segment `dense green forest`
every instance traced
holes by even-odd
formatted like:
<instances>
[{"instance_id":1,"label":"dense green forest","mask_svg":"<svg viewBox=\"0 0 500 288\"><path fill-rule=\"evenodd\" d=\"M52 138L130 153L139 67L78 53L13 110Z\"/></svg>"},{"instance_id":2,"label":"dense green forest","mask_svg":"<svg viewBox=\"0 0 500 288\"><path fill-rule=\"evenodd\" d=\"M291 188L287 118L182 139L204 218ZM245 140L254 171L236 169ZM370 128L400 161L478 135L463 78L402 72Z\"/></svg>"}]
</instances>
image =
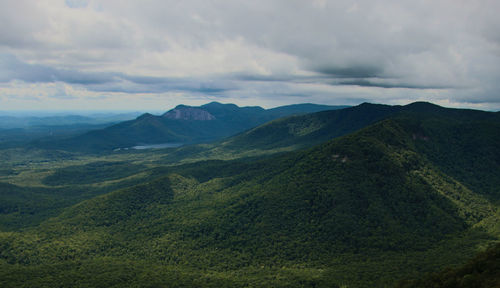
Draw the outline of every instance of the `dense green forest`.
<instances>
[{"instance_id":1,"label":"dense green forest","mask_svg":"<svg viewBox=\"0 0 500 288\"><path fill-rule=\"evenodd\" d=\"M468 287L487 288L496 288L500 287L500 245L497 245L482 252L464 265L457 268L448 268L439 272L430 274L422 279L410 281L401 281L397 287L403 287L407 288L414 287L451 287L464 288Z\"/></svg>"},{"instance_id":2,"label":"dense green forest","mask_svg":"<svg viewBox=\"0 0 500 288\"><path fill-rule=\"evenodd\" d=\"M211 144L145 151L121 151L106 155L91 155L32 148L0 151L0 157L7 163L0 171L0 287L346 287L495 287L498 279L498 247L480 252L500 241L500 179L500 113L444 108L426 103L415 103L407 106L392 106L365 104L350 108L278 119L230 138Z\"/></svg>"}]
</instances>

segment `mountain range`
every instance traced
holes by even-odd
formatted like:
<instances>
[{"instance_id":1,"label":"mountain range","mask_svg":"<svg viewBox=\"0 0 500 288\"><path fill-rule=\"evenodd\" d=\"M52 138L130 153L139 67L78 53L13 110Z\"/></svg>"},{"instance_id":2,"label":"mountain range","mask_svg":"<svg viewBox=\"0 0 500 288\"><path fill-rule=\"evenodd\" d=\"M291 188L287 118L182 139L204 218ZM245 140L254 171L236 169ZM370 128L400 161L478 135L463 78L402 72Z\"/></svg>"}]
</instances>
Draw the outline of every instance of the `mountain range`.
<instances>
[{"instance_id":1,"label":"mountain range","mask_svg":"<svg viewBox=\"0 0 500 288\"><path fill-rule=\"evenodd\" d=\"M74 151L99 152L148 144L168 143L189 144L218 140L249 129L274 119L289 115L315 112L325 110L345 108L347 106L333 106L310 104L301 104L284 106L266 110L260 107L239 107L233 104L224 104L213 102L197 107L180 105L162 115L158 116L146 113L133 120L122 122L103 129L96 130L63 140L44 142L46 141L36 141L33 146L39 147L60 149Z\"/></svg>"},{"instance_id":2,"label":"mountain range","mask_svg":"<svg viewBox=\"0 0 500 288\"><path fill-rule=\"evenodd\" d=\"M202 159L206 158L221 159L264 154L271 154L276 152L289 151L310 147L340 136L345 135L382 120L392 118L403 118L414 119L415 125L420 125L427 129L439 129L439 123L443 121L457 123L455 129L469 129L471 134L477 129L484 129L483 124L487 123L486 127L490 127L491 123L500 122L500 114L473 110L444 108L431 103L421 102L416 102L405 106L395 106L365 103L356 106L343 109L331 110L285 117L277 119L222 140L209 144L182 147L169 154L166 159L172 161L177 161L189 159ZM491 139L485 140L480 137L469 141L475 141L479 147L487 143L491 143ZM442 151L446 155L452 159L455 152ZM484 131L483 135L495 135L494 131ZM456 138L447 131L441 131L449 137ZM455 138L454 143L462 141ZM414 137L421 137L420 133ZM440 140L445 142L449 138Z\"/></svg>"},{"instance_id":3,"label":"mountain range","mask_svg":"<svg viewBox=\"0 0 500 288\"><path fill-rule=\"evenodd\" d=\"M498 247L466 265L477 252L500 241L500 113L445 108L429 103L419 102L403 106L364 104L339 110L325 111L276 119L259 126L213 143L147 152L118 154L119 163L110 161L108 155L83 165L59 163L54 170L40 169L39 195L33 188L10 184L2 186L1 201L0 212L14 219L19 211L13 198L20 193L53 202L50 191L57 191L57 209L45 205L36 225L11 226L0 233L0 287L48 287L54 285L88 287L360 287L423 287L430 283L438 287L449 287L446 283L456 283L455 287L487 287L497 279L498 268L484 269L484 263L496 263ZM171 121L211 122L223 117L213 109L181 106L161 116ZM447 266L468 265L437 276L425 276ZM24 169L17 177L9 175L2 179L26 178Z\"/></svg>"}]
</instances>

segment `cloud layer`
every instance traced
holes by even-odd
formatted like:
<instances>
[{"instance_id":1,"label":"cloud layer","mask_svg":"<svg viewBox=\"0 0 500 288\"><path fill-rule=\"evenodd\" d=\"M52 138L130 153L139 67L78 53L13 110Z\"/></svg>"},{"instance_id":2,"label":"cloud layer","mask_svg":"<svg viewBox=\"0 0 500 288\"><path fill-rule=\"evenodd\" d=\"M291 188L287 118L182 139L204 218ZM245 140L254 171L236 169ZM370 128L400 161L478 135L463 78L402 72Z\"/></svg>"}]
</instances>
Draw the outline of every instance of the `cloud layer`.
<instances>
[{"instance_id":1,"label":"cloud layer","mask_svg":"<svg viewBox=\"0 0 500 288\"><path fill-rule=\"evenodd\" d=\"M310 102L333 104L356 104L363 101L402 104L418 100L430 101L447 106L470 107L493 110L500 109L500 18L496 15L500 8L499 1L440 0L436 1L334 1L322 0L224 1L188 0L184 1L52 0L31 1L20 0L0 2L0 109L44 109L47 105L54 109L159 109L161 105L166 109L180 103L199 104L213 100L248 105L275 106L289 103Z\"/></svg>"}]
</instances>

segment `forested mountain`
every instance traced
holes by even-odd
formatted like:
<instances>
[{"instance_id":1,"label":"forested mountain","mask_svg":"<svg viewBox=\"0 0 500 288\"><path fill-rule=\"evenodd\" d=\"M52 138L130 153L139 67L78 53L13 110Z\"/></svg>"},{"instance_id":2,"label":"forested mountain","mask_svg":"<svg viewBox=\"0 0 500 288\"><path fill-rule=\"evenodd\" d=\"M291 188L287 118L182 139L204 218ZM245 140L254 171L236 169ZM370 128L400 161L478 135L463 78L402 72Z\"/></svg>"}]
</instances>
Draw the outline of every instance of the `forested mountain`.
<instances>
[{"instance_id":1,"label":"forested mountain","mask_svg":"<svg viewBox=\"0 0 500 288\"><path fill-rule=\"evenodd\" d=\"M406 118L415 125L422 126L421 129L431 129L430 133L435 133L440 142L455 139L449 144L456 145L463 145L454 151L444 148L440 157L446 157L451 161L456 161L461 158L454 157L455 153L461 153L473 146L477 147L487 145L491 150L495 143L492 137L496 137L495 133L498 128L495 123L500 123L500 113L488 112L473 110L444 108L427 102L416 102L405 106L393 106L377 104L364 103L360 105L343 109L317 112L303 115L298 115L277 119L229 138L207 145L181 147L168 155L167 160L174 161L205 158L218 159L224 159L228 157L249 156L295 150L312 146L355 131L384 119L393 118ZM468 136L467 140L459 139L461 132ZM428 153L437 147L427 146ZM458 167L472 167L469 165L463 165L456 163ZM433 151L434 157L441 151ZM444 127L440 126L442 121L444 125L451 125ZM468 140L474 142L476 144L469 144ZM491 157L485 160L492 162ZM419 133L416 137L423 137ZM480 163L473 163L473 165L480 165ZM481 135L473 135L477 132Z\"/></svg>"},{"instance_id":2,"label":"forested mountain","mask_svg":"<svg viewBox=\"0 0 500 288\"><path fill-rule=\"evenodd\" d=\"M393 106L377 104L364 103L360 105L344 109L327 111L281 118L250 130L230 139L224 143L228 148L237 147L268 149L290 146L296 146L303 147L321 143L328 140L357 130L380 120L405 114L409 114L418 119L426 119L430 117L444 118L448 120L461 121L499 121L500 117L499 113L492 113L480 111L444 108L430 103L422 102L416 102L405 106Z\"/></svg>"},{"instance_id":3,"label":"forested mountain","mask_svg":"<svg viewBox=\"0 0 500 288\"><path fill-rule=\"evenodd\" d=\"M142 144L171 143L179 143L186 144L211 141L227 137L254 127L276 118L294 114L314 112L325 110L345 108L347 106L333 106L309 104L290 105L267 110L260 107L239 107L233 104L224 104L213 102L197 107L181 105L159 116L146 113L134 120L126 121L103 129L91 131L82 135L59 141L41 141L34 143L35 147L53 148L74 151L98 152L107 151L119 148L127 148Z\"/></svg>"},{"instance_id":4,"label":"forested mountain","mask_svg":"<svg viewBox=\"0 0 500 288\"><path fill-rule=\"evenodd\" d=\"M462 266L455 268L448 268L437 273L433 273L422 279L410 281L402 281L398 284L397 288L408 288L431 287L439 288L449 287L464 288L468 287L485 288L496 288L500 287L500 243L494 246L485 251L480 253L473 259Z\"/></svg>"},{"instance_id":5,"label":"forested mountain","mask_svg":"<svg viewBox=\"0 0 500 288\"><path fill-rule=\"evenodd\" d=\"M312 146L357 130L367 126L396 113L400 110L400 106L381 105L364 103L358 106L342 109L319 112L280 118L236 135L232 137L215 142L213 144L182 147L169 154L166 160L171 161L179 161L194 158L224 158L228 156L235 157L264 154L270 154L283 151L289 151Z\"/></svg>"},{"instance_id":6,"label":"forested mountain","mask_svg":"<svg viewBox=\"0 0 500 288\"><path fill-rule=\"evenodd\" d=\"M323 137L348 134L306 149L255 159L204 161L189 164L162 166L146 159L142 167L136 159L130 169L122 162L113 169L114 164L85 166L86 171L96 171L97 181L116 181L120 175L137 183L81 202L36 226L18 231L0 232L0 285L8 287L54 286L55 281L62 286L150 287L167 286L236 287L259 286L282 287L387 287L405 279L413 279L451 265L463 264L482 247L499 240L500 125L499 113L444 108L426 103L417 103L406 106L364 105L342 110L317 113L277 120L228 140L252 136L263 146L269 134L251 134L267 127L279 127L271 131L289 130L289 123L310 127L306 119L324 119L318 129L305 129L304 135ZM93 180L75 178L84 167L66 168L45 176L44 184L69 189ZM317 140L300 142L300 135L294 132L299 145L312 145ZM129 178L145 171L148 178ZM358 114L334 114L363 111ZM284 146L294 142L286 139ZM201 118L212 118L203 113ZM329 116L337 120L329 122Z\"/></svg>"}]
</instances>

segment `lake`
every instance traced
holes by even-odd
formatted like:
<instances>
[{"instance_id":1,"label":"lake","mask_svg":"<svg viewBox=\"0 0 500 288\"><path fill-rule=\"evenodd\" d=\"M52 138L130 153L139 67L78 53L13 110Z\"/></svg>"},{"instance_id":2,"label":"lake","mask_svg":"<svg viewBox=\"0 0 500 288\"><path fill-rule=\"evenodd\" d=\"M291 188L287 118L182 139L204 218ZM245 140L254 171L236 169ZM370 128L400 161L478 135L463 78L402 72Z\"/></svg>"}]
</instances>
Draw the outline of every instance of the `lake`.
<instances>
[{"instance_id":1,"label":"lake","mask_svg":"<svg viewBox=\"0 0 500 288\"><path fill-rule=\"evenodd\" d=\"M149 144L134 146L131 148L134 149L140 150L147 149L152 149L171 148L175 148L179 147L183 145L182 143L160 143L158 144Z\"/></svg>"}]
</instances>

